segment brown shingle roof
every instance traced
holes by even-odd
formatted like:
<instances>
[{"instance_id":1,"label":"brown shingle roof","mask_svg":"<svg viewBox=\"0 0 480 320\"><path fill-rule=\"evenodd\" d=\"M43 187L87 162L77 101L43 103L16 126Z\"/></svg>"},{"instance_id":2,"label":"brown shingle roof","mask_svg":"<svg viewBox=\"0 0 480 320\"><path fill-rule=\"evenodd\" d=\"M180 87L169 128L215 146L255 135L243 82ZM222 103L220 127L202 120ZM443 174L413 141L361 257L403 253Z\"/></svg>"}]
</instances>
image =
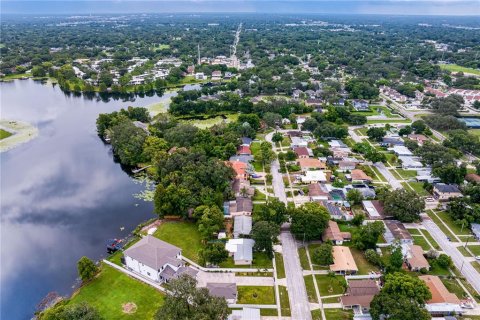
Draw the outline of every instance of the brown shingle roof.
<instances>
[{"instance_id":1,"label":"brown shingle roof","mask_svg":"<svg viewBox=\"0 0 480 320\"><path fill-rule=\"evenodd\" d=\"M326 167L326 163L323 162L318 159L310 158L301 158L297 160L298 163L302 169L325 169Z\"/></svg>"},{"instance_id":2,"label":"brown shingle roof","mask_svg":"<svg viewBox=\"0 0 480 320\"><path fill-rule=\"evenodd\" d=\"M423 250L421 246L415 245L411 245L410 248L410 257L407 258L407 261L410 266L415 269L420 269L424 268L428 269L430 266L423 254Z\"/></svg>"},{"instance_id":3,"label":"brown shingle roof","mask_svg":"<svg viewBox=\"0 0 480 320\"><path fill-rule=\"evenodd\" d=\"M398 221L394 220L385 220L384 222L386 226L390 231L394 237L395 239L404 240L411 240L413 239L411 235L402 223Z\"/></svg>"},{"instance_id":4,"label":"brown shingle roof","mask_svg":"<svg viewBox=\"0 0 480 320\"><path fill-rule=\"evenodd\" d=\"M330 270L336 272L340 272L347 271L357 272L358 270L354 259L349 248L344 246L334 246L333 249L334 264L330 265Z\"/></svg>"},{"instance_id":5,"label":"brown shingle roof","mask_svg":"<svg viewBox=\"0 0 480 320\"><path fill-rule=\"evenodd\" d=\"M365 180L372 181L372 178L367 175L364 171L359 169L355 169L351 171L351 174L352 180Z\"/></svg>"},{"instance_id":6,"label":"brown shingle roof","mask_svg":"<svg viewBox=\"0 0 480 320\"><path fill-rule=\"evenodd\" d=\"M322 236L322 240L325 241L329 240L336 241L342 241L346 239L350 239L351 237L350 233L346 232L345 233L341 232L338 226L337 222L331 220L328 222L328 226L324 231L324 232Z\"/></svg>"},{"instance_id":7,"label":"brown shingle roof","mask_svg":"<svg viewBox=\"0 0 480 320\"><path fill-rule=\"evenodd\" d=\"M305 147L297 147L293 149L297 156L299 157L303 156L307 156L308 158L309 154L308 149Z\"/></svg>"}]
</instances>

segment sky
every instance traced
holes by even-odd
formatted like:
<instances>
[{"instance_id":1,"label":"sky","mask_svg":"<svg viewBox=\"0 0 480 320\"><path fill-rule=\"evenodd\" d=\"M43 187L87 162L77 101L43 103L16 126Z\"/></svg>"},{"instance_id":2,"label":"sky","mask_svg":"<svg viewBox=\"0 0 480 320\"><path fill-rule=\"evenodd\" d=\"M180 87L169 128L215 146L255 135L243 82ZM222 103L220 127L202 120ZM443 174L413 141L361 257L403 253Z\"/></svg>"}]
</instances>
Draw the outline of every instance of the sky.
<instances>
[{"instance_id":1,"label":"sky","mask_svg":"<svg viewBox=\"0 0 480 320\"><path fill-rule=\"evenodd\" d=\"M55 0L51 1L39 0L1 0L1 14L72 14L141 13L255 13L316 13L339 14L383 14L406 15L468 15L480 16L480 0L348 0L283 0L279 1L265 0L152 0Z\"/></svg>"}]
</instances>

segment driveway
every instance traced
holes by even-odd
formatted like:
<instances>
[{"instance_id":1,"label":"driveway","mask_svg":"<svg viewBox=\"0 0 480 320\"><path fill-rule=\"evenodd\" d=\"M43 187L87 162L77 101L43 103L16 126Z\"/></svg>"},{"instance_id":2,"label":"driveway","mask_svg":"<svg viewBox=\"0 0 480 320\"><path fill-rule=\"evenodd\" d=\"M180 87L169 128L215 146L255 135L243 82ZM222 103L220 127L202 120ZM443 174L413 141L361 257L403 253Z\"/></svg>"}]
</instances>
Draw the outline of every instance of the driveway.
<instances>
[{"instance_id":1,"label":"driveway","mask_svg":"<svg viewBox=\"0 0 480 320\"><path fill-rule=\"evenodd\" d=\"M274 281L273 277L260 277L240 276L236 276L234 277L236 285L239 286L274 286Z\"/></svg>"},{"instance_id":2,"label":"driveway","mask_svg":"<svg viewBox=\"0 0 480 320\"><path fill-rule=\"evenodd\" d=\"M197 275L198 285L198 287L206 287L207 283L234 283L236 282L235 275L234 273L220 272L211 272L199 271Z\"/></svg>"},{"instance_id":3,"label":"driveway","mask_svg":"<svg viewBox=\"0 0 480 320\"><path fill-rule=\"evenodd\" d=\"M401 184L391 173L385 166L382 162L378 162L374 164L374 165L387 180L394 189L402 189L403 187Z\"/></svg>"}]
</instances>

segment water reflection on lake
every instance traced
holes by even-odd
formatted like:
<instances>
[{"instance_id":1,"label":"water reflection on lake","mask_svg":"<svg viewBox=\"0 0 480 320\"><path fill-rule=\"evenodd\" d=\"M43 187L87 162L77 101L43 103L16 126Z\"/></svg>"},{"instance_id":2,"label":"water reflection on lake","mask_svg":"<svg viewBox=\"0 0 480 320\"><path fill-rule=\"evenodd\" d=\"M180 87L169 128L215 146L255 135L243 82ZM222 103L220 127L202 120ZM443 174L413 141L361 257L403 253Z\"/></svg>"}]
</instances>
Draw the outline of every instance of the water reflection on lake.
<instances>
[{"instance_id":1,"label":"water reflection on lake","mask_svg":"<svg viewBox=\"0 0 480 320\"><path fill-rule=\"evenodd\" d=\"M140 222L152 217L152 204L135 199L132 195L143 188L137 184L113 161L109 146L104 145L96 135L95 122L98 114L113 111L130 105L145 106L167 100L171 93L165 96L137 97L134 101L91 99L64 94L60 89L49 84L42 84L29 80L0 84L2 118L28 121L39 128L39 137L10 151L1 153L1 279L1 319L30 319L37 303L50 291L57 291L62 294L68 294L76 277L76 262L83 255L96 259L104 257L106 239L125 236Z\"/></svg>"}]
</instances>

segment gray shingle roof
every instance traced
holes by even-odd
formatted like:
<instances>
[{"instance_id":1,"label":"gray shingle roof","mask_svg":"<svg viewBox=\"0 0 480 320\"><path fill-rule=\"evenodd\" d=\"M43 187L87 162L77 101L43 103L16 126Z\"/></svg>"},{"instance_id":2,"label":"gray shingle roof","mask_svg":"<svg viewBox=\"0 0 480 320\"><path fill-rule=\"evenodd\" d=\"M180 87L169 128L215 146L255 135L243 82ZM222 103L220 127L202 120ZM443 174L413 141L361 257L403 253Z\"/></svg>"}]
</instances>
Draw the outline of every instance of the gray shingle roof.
<instances>
[{"instance_id":1,"label":"gray shingle roof","mask_svg":"<svg viewBox=\"0 0 480 320\"><path fill-rule=\"evenodd\" d=\"M124 251L124 255L133 259L156 270L161 269L165 264L169 263L176 266L182 264L181 260L177 259L176 256L181 253L181 249L168 243L149 235L148 235Z\"/></svg>"},{"instance_id":2,"label":"gray shingle roof","mask_svg":"<svg viewBox=\"0 0 480 320\"><path fill-rule=\"evenodd\" d=\"M444 184L435 184L435 186L434 186L439 192L446 193L459 193L460 191L456 185Z\"/></svg>"},{"instance_id":3,"label":"gray shingle roof","mask_svg":"<svg viewBox=\"0 0 480 320\"><path fill-rule=\"evenodd\" d=\"M234 235L238 237L240 235L246 235L250 234L252 227L252 218L251 216L247 216L241 215L243 216L235 216L234 221Z\"/></svg>"},{"instance_id":4,"label":"gray shingle roof","mask_svg":"<svg viewBox=\"0 0 480 320\"><path fill-rule=\"evenodd\" d=\"M206 286L209 291L211 295L218 297L222 297L226 299L236 299L237 293L237 287L235 283L207 283Z\"/></svg>"}]
</instances>

